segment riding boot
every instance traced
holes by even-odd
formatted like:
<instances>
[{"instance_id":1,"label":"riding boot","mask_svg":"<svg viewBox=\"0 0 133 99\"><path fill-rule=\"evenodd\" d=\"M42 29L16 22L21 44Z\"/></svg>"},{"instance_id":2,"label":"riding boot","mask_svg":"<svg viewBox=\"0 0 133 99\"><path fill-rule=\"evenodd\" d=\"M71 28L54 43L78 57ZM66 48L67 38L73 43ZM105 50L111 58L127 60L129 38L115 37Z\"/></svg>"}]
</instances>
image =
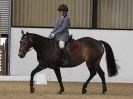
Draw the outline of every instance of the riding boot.
<instances>
[{"instance_id":1,"label":"riding boot","mask_svg":"<svg viewBox=\"0 0 133 99\"><path fill-rule=\"evenodd\" d=\"M62 62L64 66L69 64L70 61L68 52L66 48L65 47L61 49L62 57Z\"/></svg>"}]
</instances>

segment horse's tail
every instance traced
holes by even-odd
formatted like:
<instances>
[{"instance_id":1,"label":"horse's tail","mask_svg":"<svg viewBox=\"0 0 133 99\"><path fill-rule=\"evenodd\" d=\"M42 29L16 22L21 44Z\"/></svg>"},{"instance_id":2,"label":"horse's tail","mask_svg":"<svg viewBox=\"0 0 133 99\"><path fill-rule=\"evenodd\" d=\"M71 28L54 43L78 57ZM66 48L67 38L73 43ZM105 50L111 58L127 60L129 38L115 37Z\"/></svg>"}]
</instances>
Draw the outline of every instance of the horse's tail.
<instances>
[{"instance_id":1,"label":"horse's tail","mask_svg":"<svg viewBox=\"0 0 133 99\"><path fill-rule=\"evenodd\" d=\"M107 69L109 77L116 76L118 73L118 65L116 64L114 56L113 51L111 47L108 43L104 41L99 41L104 45L106 52L106 57L107 65Z\"/></svg>"}]
</instances>

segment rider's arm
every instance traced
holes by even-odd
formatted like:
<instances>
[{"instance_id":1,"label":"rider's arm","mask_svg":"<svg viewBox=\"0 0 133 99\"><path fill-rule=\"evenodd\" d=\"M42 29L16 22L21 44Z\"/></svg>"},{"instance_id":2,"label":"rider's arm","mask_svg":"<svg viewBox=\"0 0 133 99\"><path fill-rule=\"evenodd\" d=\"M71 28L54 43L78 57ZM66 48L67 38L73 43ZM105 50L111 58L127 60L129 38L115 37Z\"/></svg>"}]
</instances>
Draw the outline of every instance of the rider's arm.
<instances>
[{"instance_id":1,"label":"rider's arm","mask_svg":"<svg viewBox=\"0 0 133 99\"><path fill-rule=\"evenodd\" d=\"M64 18L64 19L61 27L59 28L54 32L53 32L55 35L59 33L60 34L64 32L65 30L69 28L70 24L70 19L68 17Z\"/></svg>"}]
</instances>

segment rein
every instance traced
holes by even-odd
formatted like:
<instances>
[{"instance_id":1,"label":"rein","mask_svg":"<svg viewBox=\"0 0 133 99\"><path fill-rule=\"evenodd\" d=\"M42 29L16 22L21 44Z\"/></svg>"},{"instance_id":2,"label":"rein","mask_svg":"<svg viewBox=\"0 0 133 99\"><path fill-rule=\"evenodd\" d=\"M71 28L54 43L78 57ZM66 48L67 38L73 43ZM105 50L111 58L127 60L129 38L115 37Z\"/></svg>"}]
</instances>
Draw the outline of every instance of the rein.
<instances>
[{"instance_id":1,"label":"rein","mask_svg":"<svg viewBox=\"0 0 133 99\"><path fill-rule=\"evenodd\" d=\"M52 33L48 36L48 38L53 40L55 39L51 37Z\"/></svg>"}]
</instances>

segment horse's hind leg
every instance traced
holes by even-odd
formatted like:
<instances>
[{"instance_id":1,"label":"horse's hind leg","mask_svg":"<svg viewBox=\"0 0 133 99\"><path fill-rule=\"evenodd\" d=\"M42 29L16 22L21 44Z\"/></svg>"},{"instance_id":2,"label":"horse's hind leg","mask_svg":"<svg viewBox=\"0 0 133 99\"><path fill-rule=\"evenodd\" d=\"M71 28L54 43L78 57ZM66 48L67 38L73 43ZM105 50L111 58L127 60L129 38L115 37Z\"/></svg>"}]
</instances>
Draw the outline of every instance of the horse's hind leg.
<instances>
[{"instance_id":1,"label":"horse's hind leg","mask_svg":"<svg viewBox=\"0 0 133 99\"><path fill-rule=\"evenodd\" d=\"M63 91L64 93L64 87L62 82L61 71L60 73L60 68L55 68L54 71L57 77L60 87L60 91L57 93L62 94Z\"/></svg>"},{"instance_id":2,"label":"horse's hind leg","mask_svg":"<svg viewBox=\"0 0 133 99\"><path fill-rule=\"evenodd\" d=\"M96 69L96 70L100 77L102 81L103 91L102 93L104 94L107 90L105 78L105 74L101 68L99 64Z\"/></svg>"},{"instance_id":3,"label":"horse's hind leg","mask_svg":"<svg viewBox=\"0 0 133 99\"><path fill-rule=\"evenodd\" d=\"M96 74L95 66L92 65L88 66L90 65L86 62L88 69L90 72L90 76L87 80L83 85L82 92L82 94L85 94L87 91L87 89L86 89L88 85L88 84L90 81Z\"/></svg>"}]
</instances>

